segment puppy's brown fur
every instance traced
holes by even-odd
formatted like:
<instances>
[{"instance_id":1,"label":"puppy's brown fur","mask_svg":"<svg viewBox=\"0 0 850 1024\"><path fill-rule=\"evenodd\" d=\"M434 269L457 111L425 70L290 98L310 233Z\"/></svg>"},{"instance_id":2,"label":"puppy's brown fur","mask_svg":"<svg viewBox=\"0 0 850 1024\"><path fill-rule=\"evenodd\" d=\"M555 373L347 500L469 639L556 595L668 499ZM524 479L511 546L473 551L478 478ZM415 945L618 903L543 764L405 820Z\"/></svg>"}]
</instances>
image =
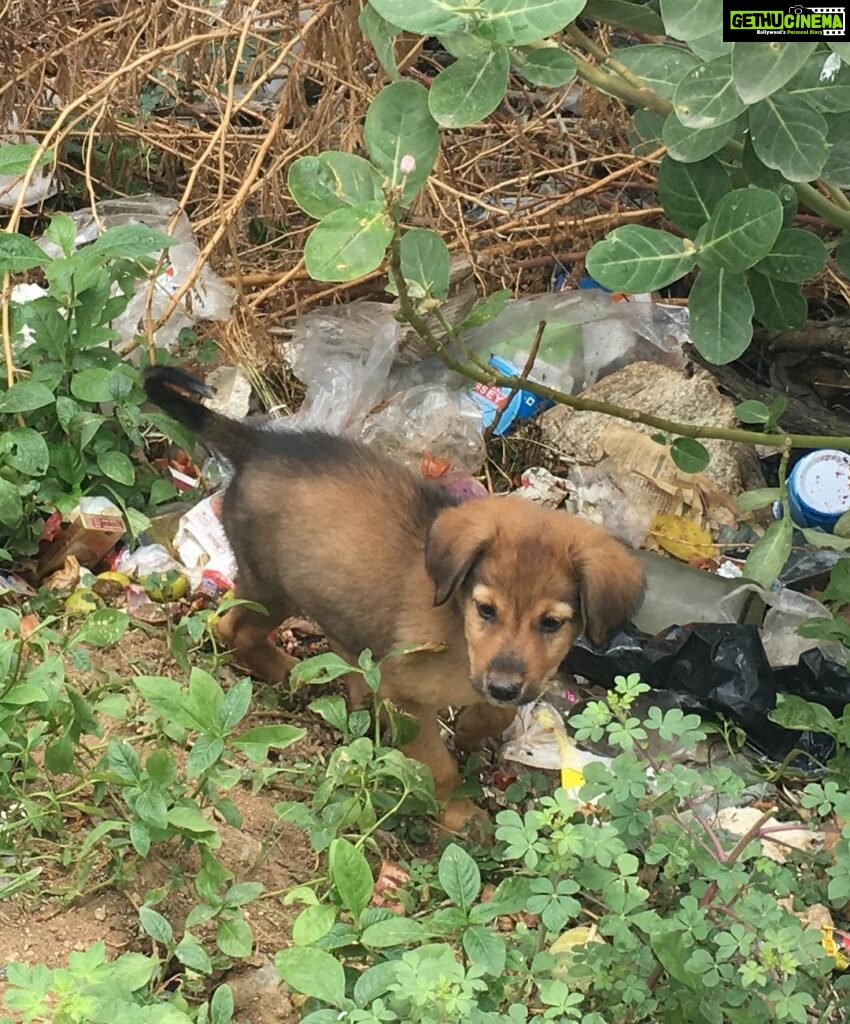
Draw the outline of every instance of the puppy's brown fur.
<instances>
[{"instance_id":1,"label":"puppy's brown fur","mask_svg":"<svg viewBox=\"0 0 850 1024\"><path fill-rule=\"evenodd\" d=\"M448 645L444 653L419 653L390 660L382 671L381 694L419 720L419 734L405 751L431 768L439 798L447 802L443 822L454 830L480 811L469 800L449 800L458 783L457 766L441 740L436 714L449 705L466 708L459 718L455 741L468 750L503 730L515 715L517 706L538 696L580 632L599 642L633 613L643 594L643 579L637 562L601 528L564 513L548 510L516 497L489 498L457 506L447 493L355 441L318 432L266 431L217 415L180 391L204 395L203 385L179 371L156 367L146 373L145 386L150 398L199 434L234 464L237 471L224 496L223 522L238 564L237 595L268 608L268 616L240 606L224 616L219 631L249 669L268 681L281 681L295 663L270 640L270 631L289 615L308 614L329 634L333 648L351 659L368 647L378 659L397 647L432 642Z\"/></svg>"}]
</instances>

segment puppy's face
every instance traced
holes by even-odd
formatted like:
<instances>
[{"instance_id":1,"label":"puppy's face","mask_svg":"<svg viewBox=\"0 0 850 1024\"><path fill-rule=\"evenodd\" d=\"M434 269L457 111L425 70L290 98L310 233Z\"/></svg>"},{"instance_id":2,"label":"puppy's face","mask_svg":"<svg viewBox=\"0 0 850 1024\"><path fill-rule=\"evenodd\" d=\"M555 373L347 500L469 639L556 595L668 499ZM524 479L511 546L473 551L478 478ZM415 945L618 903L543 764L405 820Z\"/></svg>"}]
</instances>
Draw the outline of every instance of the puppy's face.
<instances>
[{"instance_id":1,"label":"puppy's face","mask_svg":"<svg viewBox=\"0 0 850 1024\"><path fill-rule=\"evenodd\" d=\"M598 644L633 614L643 595L643 577L637 561L601 528L565 513L544 509L520 498L490 498L446 510L435 520L426 545L426 567L435 584L435 606L455 599L462 616L473 688L487 701L498 704L520 704L537 698L552 677L576 638L583 632Z\"/></svg>"}]
</instances>

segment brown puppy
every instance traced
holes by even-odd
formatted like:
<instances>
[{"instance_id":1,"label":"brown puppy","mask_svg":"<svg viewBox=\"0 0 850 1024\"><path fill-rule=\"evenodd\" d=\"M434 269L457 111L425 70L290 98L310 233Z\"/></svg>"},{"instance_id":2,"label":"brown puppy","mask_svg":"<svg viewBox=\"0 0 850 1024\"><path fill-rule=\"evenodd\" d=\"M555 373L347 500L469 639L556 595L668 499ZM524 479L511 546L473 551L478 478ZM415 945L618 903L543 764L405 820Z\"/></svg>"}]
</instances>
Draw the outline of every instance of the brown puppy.
<instances>
[{"instance_id":1,"label":"brown puppy","mask_svg":"<svg viewBox=\"0 0 850 1024\"><path fill-rule=\"evenodd\" d=\"M404 645L443 643L448 648L442 653L419 653L390 660L382 671L381 694L419 721L419 735L404 751L432 769L438 797L447 803L442 821L453 831L481 811L468 799L449 800L458 783L458 768L442 741L436 714L449 705L465 708L457 720L456 743L471 750L487 736L499 734L513 719L517 706L539 696L580 632L600 642L634 612L643 594L643 578L637 562L601 528L565 513L545 509L517 497L487 498L458 506L446 492L356 441L324 433L263 430L212 412L191 396L209 394L204 385L180 371L156 366L144 374L149 398L223 454L236 468L223 502L224 525L238 564L237 596L267 607L267 616L240 606L224 615L219 630L247 667L269 682L282 681L295 662L271 641L270 632L288 615L308 614L327 632L334 649L350 660L369 647L377 659ZM364 696L354 684L352 698Z\"/></svg>"}]
</instances>

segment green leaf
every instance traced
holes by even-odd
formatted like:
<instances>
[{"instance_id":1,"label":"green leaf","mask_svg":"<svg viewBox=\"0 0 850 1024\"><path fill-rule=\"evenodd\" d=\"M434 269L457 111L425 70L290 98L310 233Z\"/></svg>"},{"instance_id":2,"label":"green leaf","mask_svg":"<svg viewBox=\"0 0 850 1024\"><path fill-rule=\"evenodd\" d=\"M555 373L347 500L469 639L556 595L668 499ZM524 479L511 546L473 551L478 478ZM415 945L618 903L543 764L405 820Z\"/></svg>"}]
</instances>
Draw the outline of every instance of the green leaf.
<instances>
[{"instance_id":1,"label":"green leaf","mask_svg":"<svg viewBox=\"0 0 850 1024\"><path fill-rule=\"evenodd\" d=\"M797 211L799 203L794 186L784 178L780 172L763 164L756 154L749 133L746 138L741 159L741 169L748 183L775 192L782 202L784 214L783 221L784 226L790 226Z\"/></svg>"},{"instance_id":2,"label":"green leaf","mask_svg":"<svg viewBox=\"0 0 850 1024\"><path fill-rule=\"evenodd\" d=\"M779 488L759 488L748 491L742 493L736 497L736 503L742 511L748 511L760 509L771 505L781 498L781 492Z\"/></svg>"},{"instance_id":3,"label":"green leaf","mask_svg":"<svg viewBox=\"0 0 850 1024\"><path fill-rule=\"evenodd\" d=\"M306 734L304 729L289 725L257 726L247 730L231 741L233 746L245 752L252 760L260 761L267 759L269 747L284 749L299 741Z\"/></svg>"},{"instance_id":4,"label":"green leaf","mask_svg":"<svg viewBox=\"0 0 850 1024\"><path fill-rule=\"evenodd\" d=\"M9 176L20 176L26 173L38 149L37 145L30 143L13 144L4 142L0 146L0 175ZM52 162L54 152L48 151L38 159L36 166L40 167Z\"/></svg>"},{"instance_id":5,"label":"green leaf","mask_svg":"<svg viewBox=\"0 0 850 1024\"><path fill-rule=\"evenodd\" d=\"M335 923L336 917L336 909L332 906L325 904L307 906L294 921L292 929L292 941L297 946L307 946L314 945L328 933Z\"/></svg>"},{"instance_id":6,"label":"green leaf","mask_svg":"<svg viewBox=\"0 0 850 1024\"><path fill-rule=\"evenodd\" d=\"M714 128L735 120L746 107L738 95L732 77L731 56L723 56L698 66L686 74L677 86L673 101L676 116L685 126L703 129Z\"/></svg>"},{"instance_id":7,"label":"green leaf","mask_svg":"<svg viewBox=\"0 0 850 1024\"><path fill-rule=\"evenodd\" d=\"M76 225L70 216L66 214L56 214L52 218L44 234L45 238L57 244L62 250L64 256L69 257L74 249L77 231Z\"/></svg>"},{"instance_id":8,"label":"green leaf","mask_svg":"<svg viewBox=\"0 0 850 1024\"><path fill-rule=\"evenodd\" d=\"M501 102L507 86L510 62L507 50L502 47L491 49L484 57L472 58L460 58L439 73L432 83L429 93L429 110L435 121L444 128L459 128L474 124L485 119Z\"/></svg>"},{"instance_id":9,"label":"green leaf","mask_svg":"<svg viewBox=\"0 0 850 1024\"><path fill-rule=\"evenodd\" d=\"M659 167L657 183L657 193L667 215L692 238L711 216L720 199L731 190L729 176L721 163L714 156L698 162L684 163L671 159L668 155L663 158Z\"/></svg>"},{"instance_id":10,"label":"green leaf","mask_svg":"<svg viewBox=\"0 0 850 1024\"><path fill-rule=\"evenodd\" d=\"M831 54L822 51L810 55L801 69L785 86L785 92L807 102L811 106L822 113L841 113L850 111L850 68L843 64L832 68L830 61Z\"/></svg>"},{"instance_id":11,"label":"green leaf","mask_svg":"<svg viewBox=\"0 0 850 1024\"><path fill-rule=\"evenodd\" d=\"M373 202L356 207L345 207L332 212L314 227L307 240L304 252L306 266L311 278L320 281L349 281L369 273L380 266L392 237L392 223L382 202Z\"/></svg>"},{"instance_id":12,"label":"green leaf","mask_svg":"<svg viewBox=\"0 0 850 1024\"><path fill-rule=\"evenodd\" d=\"M450 281L450 257L448 249L442 238L431 229L413 228L405 232L400 243L400 264L402 275L406 282L416 284L419 294L437 298L445 298L448 293Z\"/></svg>"},{"instance_id":13,"label":"green leaf","mask_svg":"<svg viewBox=\"0 0 850 1024\"><path fill-rule=\"evenodd\" d=\"M428 93L423 86L408 79L386 86L369 105L364 128L364 141L372 162L385 176L393 187L400 185L404 176L400 167L403 156L411 156L415 161L415 170L406 176L402 196L406 203L410 203L423 186L433 167L439 151L439 130L429 110Z\"/></svg>"},{"instance_id":14,"label":"green leaf","mask_svg":"<svg viewBox=\"0 0 850 1024\"><path fill-rule=\"evenodd\" d=\"M702 989L703 984L700 978L685 966L693 948L693 940L689 938L685 941L685 933L679 929L675 931L657 932L650 936L650 942L655 955L661 965L673 980L692 989Z\"/></svg>"},{"instance_id":15,"label":"green leaf","mask_svg":"<svg viewBox=\"0 0 850 1024\"><path fill-rule=\"evenodd\" d=\"M251 680L246 678L234 683L224 695L218 711L218 723L223 733L228 732L244 718L250 706L253 690Z\"/></svg>"},{"instance_id":16,"label":"green leaf","mask_svg":"<svg viewBox=\"0 0 850 1024\"><path fill-rule=\"evenodd\" d=\"M503 312L511 298L511 290L502 288L476 303L461 323L457 327L457 331L467 331L491 321ZM848 260L850 260L850 236L845 243L848 250Z\"/></svg>"},{"instance_id":17,"label":"green leaf","mask_svg":"<svg viewBox=\"0 0 850 1024\"><path fill-rule=\"evenodd\" d=\"M275 958L275 964L282 979L291 989L341 1009L345 1000L345 974L342 964L329 953L315 947L292 947L279 951Z\"/></svg>"},{"instance_id":18,"label":"green leaf","mask_svg":"<svg viewBox=\"0 0 850 1024\"><path fill-rule=\"evenodd\" d=\"M208 735L201 735L194 743L187 759L186 768L187 777L191 779L198 778L216 764L222 755L224 747L223 742L220 738Z\"/></svg>"},{"instance_id":19,"label":"green leaf","mask_svg":"<svg viewBox=\"0 0 850 1024\"><path fill-rule=\"evenodd\" d=\"M461 13L457 10L469 12L469 5L460 0L422 0L416 3L411 3L407 0L369 0L371 6L387 21L405 31L427 36L464 31L468 26L470 19L469 13Z\"/></svg>"},{"instance_id":20,"label":"green leaf","mask_svg":"<svg viewBox=\"0 0 850 1024\"><path fill-rule=\"evenodd\" d=\"M504 972L506 960L506 948L505 941L499 933L488 926L480 925L474 925L464 930L462 938L462 945L471 964L481 967L485 972L493 977L500 977Z\"/></svg>"},{"instance_id":21,"label":"green leaf","mask_svg":"<svg viewBox=\"0 0 850 1024\"><path fill-rule=\"evenodd\" d=\"M808 306L799 288L773 278L767 277L753 270L748 275L748 283L754 306L754 315L757 321L769 330L783 331L798 329L804 325L808 315Z\"/></svg>"},{"instance_id":22,"label":"green leaf","mask_svg":"<svg viewBox=\"0 0 850 1024\"><path fill-rule=\"evenodd\" d=\"M850 233L844 233L834 251L834 257L840 271L845 277L850 278Z\"/></svg>"},{"instance_id":23,"label":"green leaf","mask_svg":"<svg viewBox=\"0 0 850 1024\"><path fill-rule=\"evenodd\" d=\"M661 146L661 136L664 123L664 118L656 112L638 109L632 115L631 127L627 131L627 139L633 153L637 156L649 156Z\"/></svg>"},{"instance_id":24,"label":"green leaf","mask_svg":"<svg viewBox=\"0 0 850 1024\"><path fill-rule=\"evenodd\" d=\"M145 932L156 941L167 946L173 941L173 930L168 920L151 907L142 905L139 910L140 924Z\"/></svg>"},{"instance_id":25,"label":"green leaf","mask_svg":"<svg viewBox=\"0 0 850 1024\"><path fill-rule=\"evenodd\" d=\"M395 946L401 946L423 941L429 937L428 931L421 922L408 918L393 916L392 918L378 922L365 928L361 936L362 945L373 948L389 948Z\"/></svg>"},{"instance_id":26,"label":"green leaf","mask_svg":"<svg viewBox=\"0 0 850 1024\"><path fill-rule=\"evenodd\" d=\"M843 140L829 146L827 158L821 176L824 181L843 189L850 189L850 140Z\"/></svg>"},{"instance_id":27,"label":"green leaf","mask_svg":"<svg viewBox=\"0 0 850 1024\"><path fill-rule=\"evenodd\" d=\"M49 448L43 436L37 431L27 427L12 427L4 430L0 438L0 452L6 452L5 461L7 465L29 476L42 476L47 471L49 463Z\"/></svg>"},{"instance_id":28,"label":"green leaf","mask_svg":"<svg viewBox=\"0 0 850 1024\"><path fill-rule=\"evenodd\" d=\"M135 481L135 470L128 456L122 452L113 450L97 454L97 466L103 474L109 478L130 487Z\"/></svg>"},{"instance_id":29,"label":"green leaf","mask_svg":"<svg viewBox=\"0 0 850 1024\"><path fill-rule=\"evenodd\" d=\"M376 964L360 974L354 986L353 997L356 1004L360 1008L368 1006L374 999L385 994L396 980L400 961L384 961Z\"/></svg>"},{"instance_id":30,"label":"green leaf","mask_svg":"<svg viewBox=\"0 0 850 1024\"><path fill-rule=\"evenodd\" d=\"M129 626L130 619L128 614L116 608L99 608L87 616L82 626L74 637L74 643L88 643L98 647L108 647L117 644L125 634Z\"/></svg>"},{"instance_id":31,"label":"green leaf","mask_svg":"<svg viewBox=\"0 0 850 1024\"><path fill-rule=\"evenodd\" d=\"M235 1004L231 988L226 984L221 984L216 989L210 1002L210 1024L233 1024Z\"/></svg>"},{"instance_id":32,"label":"green leaf","mask_svg":"<svg viewBox=\"0 0 850 1024\"><path fill-rule=\"evenodd\" d=\"M438 867L438 880L448 896L464 913L468 913L470 907L481 891L481 876L478 866L471 856L459 845L453 843L447 846L440 859Z\"/></svg>"},{"instance_id":33,"label":"green leaf","mask_svg":"<svg viewBox=\"0 0 850 1024\"><path fill-rule=\"evenodd\" d=\"M236 913L219 921L216 933L216 942L220 950L228 956L235 958L244 958L251 955L253 944L253 938L250 926L240 913Z\"/></svg>"},{"instance_id":34,"label":"green leaf","mask_svg":"<svg viewBox=\"0 0 850 1024\"><path fill-rule=\"evenodd\" d=\"M700 63L696 57L686 49L676 46L651 44L631 46L618 50L617 57L619 62L644 81L649 88L665 99L672 100L677 86L683 77Z\"/></svg>"},{"instance_id":35,"label":"green leaf","mask_svg":"<svg viewBox=\"0 0 850 1024\"><path fill-rule=\"evenodd\" d=\"M770 588L782 570L791 552L793 527L790 519L786 517L770 524L763 535L751 550L742 571L743 577L754 581L766 589Z\"/></svg>"},{"instance_id":36,"label":"green leaf","mask_svg":"<svg viewBox=\"0 0 850 1024\"><path fill-rule=\"evenodd\" d=\"M661 0L661 14L667 34L677 39L688 41L701 38L708 34L716 34L720 37L722 30L722 7L714 0Z\"/></svg>"},{"instance_id":37,"label":"green leaf","mask_svg":"<svg viewBox=\"0 0 850 1024\"><path fill-rule=\"evenodd\" d=\"M140 224L126 224L111 227L102 233L85 251L90 256L96 255L104 261L115 259L136 259L160 252L174 244L174 239L163 231Z\"/></svg>"},{"instance_id":38,"label":"green leaf","mask_svg":"<svg viewBox=\"0 0 850 1024\"><path fill-rule=\"evenodd\" d=\"M42 383L29 379L24 379L15 383L4 391L0 392L0 413L23 413L32 411L54 403L54 393Z\"/></svg>"},{"instance_id":39,"label":"green leaf","mask_svg":"<svg viewBox=\"0 0 850 1024\"><path fill-rule=\"evenodd\" d=\"M379 14L380 13L368 2L363 8L358 18L358 25L365 38L370 42L384 71L392 81L400 79L395 54L394 43L399 30Z\"/></svg>"},{"instance_id":40,"label":"green leaf","mask_svg":"<svg viewBox=\"0 0 850 1024\"><path fill-rule=\"evenodd\" d=\"M796 695L790 694L777 694L777 708L768 712L769 719L785 728L823 733L834 737L838 734L839 723L830 711L821 704L808 701Z\"/></svg>"},{"instance_id":41,"label":"green leaf","mask_svg":"<svg viewBox=\"0 0 850 1024\"><path fill-rule=\"evenodd\" d=\"M830 42L827 43L833 51L846 63L850 64L850 42Z\"/></svg>"},{"instance_id":42,"label":"green leaf","mask_svg":"<svg viewBox=\"0 0 850 1024\"><path fill-rule=\"evenodd\" d=\"M684 437L677 437L670 447L670 453L673 461L679 469L686 473L700 473L709 466L711 456L702 443L695 439Z\"/></svg>"},{"instance_id":43,"label":"green leaf","mask_svg":"<svg viewBox=\"0 0 850 1024\"><path fill-rule=\"evenodd\" d=\"M29 238L23 235L0 232L0 273L5 271L16 272L23 271L49 263L50 259L40 247Z\"/></svg>"},{"instance_id":44,"label":"green leaf","mask_svg":"<svg viewBox=\"0 0 850 1024\"><path fill-rule=\"evenodd\" d=\"M697 277L689 296L690 323L693 344L706 359L718 365L726 364L738 358L747 349L752 337L753 299L742 275L729 272L723 269L703 268Z\"/></svg>"},{"instance_id":45,"label":"green leaf","mask_svg":"<svg viewBox=\"0 0 850 1024\"><path fill-rule=\"evenodd\" d=\"M168 813L168 823L176 828L196 834L201 835L217 831L213 824L209 822L197 806L181 806L171 808Z\"/></svg>"},{"instance_id":46,"label":"green leaf","mask_svg":"<svg viewBox=\"0 0 850 1024\"><path fill-rule=\"evenodd\" d=\"M776 194L764 189L746 188L729 192L719 200L710 219L697 238L698 257L701 267L711 267L739 274L753 266L770 252L781 230L783 217L781 203Z\"/></svg>"},{"instance_id":47,"label":"green leaf","mask_svg":"<svg viewBox=\"0 0 850 1024\"><path fill-rule=\"evenodd\" d=\"M827 124L823 116L797 96L780 93L769 97L752 107L749 116L749 128L753 147L758 158L768 167L779 170L791 182L807 182L819 177L827 159Z\"/></svg>"},{"instance_id":48,"label":"green leaf","mask_svg":"<svg viewBox=\"0 0 850 1024\"><path fill-rule=\"evenodd\" d=\"M734 120L714 128L696 128L684 126L674 113L670 113L664 122L661 135L670 157L684 163L699 161L720 151L738 131L739 122Z\"/></svg>"},{"instance_id":49,"label":"green leaf","mask_svg":"<svg viewBox=\"0 0 850 1024\"><path fill-rule=\"evenodd\" d=\"M818 42L740 41L733 44L732 57L732 70L736 89L741 99L748 104L756 103L782 88L804 65L817 46Z\"/></svg>"},{"instance_id":50,"label":"green leaf","mask_svg":"<svg viewBox=\"0 0 850 1024\"><path fill-rule=\"evenodd\" d=\"M133 804L133 811L137 818L147 826L157 829L166 829L168 825L168 808L162 793L153 790L149 790L140 794Z\"/></svg>"},{"instance_id":51,"label":"green leaf","mask_svg":"<svg viewBox=\"0 0 850 1024\"><path fill-rule=\"evenodd\" d=\"M770 418L770 408L764 403L757 400L749 400L740 403L735 408L735 413L737 417L741 422L749 424L766 424Z\"/></svg>"},{"instance_id":52,"label":"green leaf","mask_svg":"<svg viewBox=\"0 0 850 1024\"><path fill-rule=\"evenodd\" d=\"M193 936L186 934L175 949L175 955L180 962L192 970L207 974L212 972L212 963L208 954L203 946Z\"/></svg>"},{"instance_id":53,"label":"green leaf","mask_svg":"<svg viewBox=\"0 0 850 1024\"><path fill-rule=\"evenodd\" d=\"M374 890L374 883L371 870L367 861L361 850L342 837L337 837L332 842L329 849L329 862L331 879L343 903L356 922L370 901Z\"/></svg>"},{"instance_id":54,"label":"green leaf","mask_svg":"<svg viewBox=\"0 0 850 1024\"><path fill-rule=\"evenodd\" d=\"M811 231L798 228L789 228L780 231L770 253L755 265L755 269L766 276L787 282L802 282L817 275L824 267L827 257L827 250L820 238Z\"/></svg>"},{"instance_id":55,"label":"green leaf","mask_svg":"<svg viewBox=\"0 0 850 1024\"><path fill-rule=\"evenodd\" d=\"M663 20L651 8L641 3L628 0L588 0L582 12L582 18L595 20L643 34L660 36L665 34Z\"/></svg>"},{"instance_id":56,"label":"green leaf","mask_svg":"<svg viewBox=\"0 0 850 1024\"><path fill-rule=\"evenodd\" d=\"M587 271L594 279L612 290L633 293L654 291L679 279L689 272L696 263L696 250L693 243L664 231L635 225L627 225L616 229L603 240L594 244L587 257Z\"/></svg>"},{"instance_id":57,"label":"green leaf","mask_svg":"<svg viewBox=\"0 0 850 1024\"><path fill-rule=\"evenodd\" d=\"M483 58L495 47L491 42L472 32L460 32L462 33L440 34L439 41L444 49L455 58Z\"/></svg>"},{"instance_id":58,"label":"green leaf","mask_svg":"<svg viewBox=\"0 0 850 1024\"><path fill-rule=\"evenodd\" d=\"M75 374L71 379L70 386L71 394L81 401L93 403L102 403L111 401L113 397L111 383L113 372L103 367L91 367Z\"/></svg>"},{"instance_id":59,"label":"green leaf","mask_svg":"<svg viewBox=\"0 0 850 1024\"><path fill-rule=\"evenodd\" d=\"M328 151L316 156L303 156L290 163L287 178L287 185L293 199L303 211L313 218L320 220L335 210L382 200L381 181L380 175L368 161L359 156L337 151Z\"/></svg>"},{"instance_id":60,"label":"green leaf","mask_svg":"<svg viewBox=\"0 0 850 1024\"><path fill-rule=\"evenodd\" d=\"M558 88L568 83L576 76L577 66L573 56L558 47L541 47L522 52L521 61L517 61L517 69L524 78L535 85L546 88Z\"/></svg>"},{"instance_id":61,"label":"green leaf","mask_svg":"<svg viewBox=\"0 0 850 1024\"><path fill-rule=\"evenodd\" d=\"M475 25L475 31L483 37L508 46L517 46L542 40L564 28L580 14L587 0L488 0L480 6L479 19ZM464 7L468 11L473 5L466 3ZM438 0L442 7L447 0Z\"/></svg>"},{"instance_id":62,"label":"green leaf","mask_svg":"<svg viewBox=\"0 0 850 1024\"><path fill-rule=\"evenodd\" d=\"M74 760L74 744L70 735L66 732L60 737L52 742L45 748L44 757L44 763L50 773L57 774L66 774L72 772Z\"/></svg>"}]
</instances>

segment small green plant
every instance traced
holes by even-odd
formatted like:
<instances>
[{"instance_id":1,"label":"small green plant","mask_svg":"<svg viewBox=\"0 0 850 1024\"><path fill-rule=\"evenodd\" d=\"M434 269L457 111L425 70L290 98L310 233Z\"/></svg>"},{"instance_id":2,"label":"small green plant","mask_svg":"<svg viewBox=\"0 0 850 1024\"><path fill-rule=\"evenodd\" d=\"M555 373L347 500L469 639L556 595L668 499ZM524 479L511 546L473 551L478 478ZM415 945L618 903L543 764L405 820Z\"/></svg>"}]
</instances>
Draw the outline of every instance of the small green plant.
<instances>
[{"instance_id":1,"label":"small green plant","mask_svg":"<svg viewBox=\"0 0 850 1024\"><path fill-rule=\"evenodd\" d=\"M706 794L739 797L745 782L727 768L696 769L647 753L650 731L689 749L705 735L696 716L654 709L644 722L631 715L632 702L646 687L635 676L618 679L609 700L591 703L574 721L578 736L602 738L621 751L610 763L589 763L578 801L561 788L524 813L508 809L497 815L494 888L486 889L477 861L455 843L444 849L435 878L405 902L418 910L411 918L371 906L375 879L358 847L339 836L329 844L329 889L324 899L309 899L296 924L292 946L279 952L276 963L287 985L309 996L304 1024L329 1024L334 1021L436 1024L468 1018L474 1024L519 1024L532 1020L594 1024L685 1020L709 1024L807 1021L811 1008L830 1021L840 998L828 979L831 964L817 930L808 932L784 900L847 902L848 828L831 869L790 851L784 865L765 858L758 841L766 813L743 837L731 839L701 810ZM836 788L808 795L820 813L846 812L847 792ZM492 927L496 919L510 922L503 930Z\"/></svg>"}]
</instances>

